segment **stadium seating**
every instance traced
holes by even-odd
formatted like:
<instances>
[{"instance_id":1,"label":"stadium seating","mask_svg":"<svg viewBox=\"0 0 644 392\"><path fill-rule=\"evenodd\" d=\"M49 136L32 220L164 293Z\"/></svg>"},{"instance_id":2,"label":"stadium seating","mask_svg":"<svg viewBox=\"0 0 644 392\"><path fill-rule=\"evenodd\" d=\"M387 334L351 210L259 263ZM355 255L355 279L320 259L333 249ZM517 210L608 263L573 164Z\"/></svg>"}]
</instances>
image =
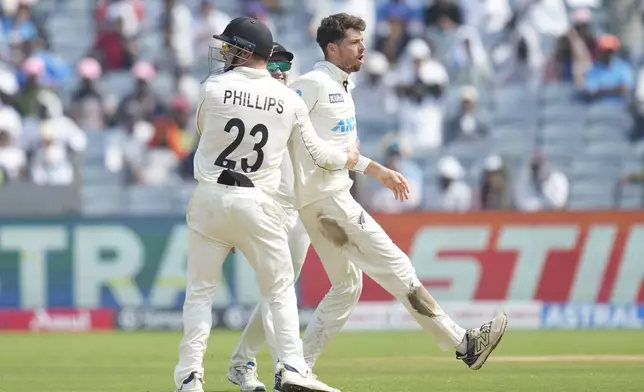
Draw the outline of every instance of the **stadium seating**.
<instances>
[{"instance_id":1,"label":"stadium seating","mask_svg":"<svg viewBox=\"0 0 644 392\"><path fill-rule=\"evenodd\" d=\"M500 153L523 164L533 151L540 150L551 165L565 173L572 182L570 208L605 208L615 204L622 208L634 208L642 205L642 186L626 186L621 193L611 190L621 173L640 170L643 163L627 141L634 124L631 114L619 107L608 105L589 105L580 100L578 91L571 84L551 83L536 89L521 85L479 89L479 113L490 122L491 134L486 142L473 144L458 142L435 151L414 151L412 158L425 168L427 183L435 182L435 163L440 156L451 154L460 159L468 174L468 182L474 185L480 180L481 162L490 153ZM106 170L104 155L107 139L102 132L88 132L88 147L84 154L83 183L83 211L90 213L108 213L120 211L135 213L164 213L184 210L194 185L189 183L164 193L157 188L139 186L118 190L124 182L123 175ZM91 2L79 0L41 0L34 13L43 20L50 37L52 50L72 64L89 52L92 44L94 29ZM306 70L322 57L319 50L306 33L310 17L304 1L282 0L285 13L273 16L278 27L276 38L297 53L300 70ZM363 153L379 159L382 154L381 137L396 129L396 124L380 107L369 105L359 110L360 136ZM145 0L146 19L140 39L141 59L152 61L160 57L162 38L158 25L163 3L156 0ZM120 99L132 90L131 73L124 71L105 75L101 83L113 99ZM445 117L457 112L460 102L460 86L450 85L444 95ZM171 75L159 71L152 88L162 97L170 97L175 87ZM65 82L59 90L67 103L79 80L75 76ZM232 15L239 13L240 1L218 1L216 6ZM597 32L604 31L607 19L603 10L593 10ZM200 59L192 70L194 76L200 78L207 73L207 61ZM489 47L500 38L483 33L483 41ZM544 53L550 53L555 42L543 40ZM199 0L186 0L185 4L194 9L199 5ZM360 101L359 88L354 99Z\"/></svg>"}]
</instances>

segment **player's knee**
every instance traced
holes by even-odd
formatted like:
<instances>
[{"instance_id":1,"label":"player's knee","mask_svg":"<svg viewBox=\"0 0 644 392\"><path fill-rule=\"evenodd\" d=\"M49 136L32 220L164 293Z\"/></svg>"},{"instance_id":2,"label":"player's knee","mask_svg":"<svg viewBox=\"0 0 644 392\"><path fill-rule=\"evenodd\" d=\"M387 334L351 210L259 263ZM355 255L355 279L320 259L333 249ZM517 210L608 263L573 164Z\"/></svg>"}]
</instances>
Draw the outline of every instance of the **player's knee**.
<instances>
[{"instance_id":1,"label":"player's knee","mask_svg":"<svg viewBox=\"0 0 644 392\"><path fill-rule=\"evenodd\" d=\"M284 277L277 280L271 284L260 284L260 292L264 301L271 302L282 298L291 296L295 297L294 279L288 277Z\"/></svg>"},{"instance_id":2,"label":"player's knee","mask_svg":"<svg viewBox=\"0 0 644 392\"><path fill-rule=\"evenodd\" d=\"M362 274L359 274L354 280L352 285L347 295L351 302L353 303L357 303L360 297L362 291L363 285L363 283Z\"/></svg>"},{"instance_id":3,"label":"player's knee","mask_svg":"<svg viewBox=\"0 0 644 392\"><path fill-rule=\"evenodd\" d=\"M356 270L352 270L346 277L346 278L341 285L338 285L337 290L347 303L357 303L360 297L362 291L363 285L363 280L361 271Z\"/></svg>"}]
</instances>

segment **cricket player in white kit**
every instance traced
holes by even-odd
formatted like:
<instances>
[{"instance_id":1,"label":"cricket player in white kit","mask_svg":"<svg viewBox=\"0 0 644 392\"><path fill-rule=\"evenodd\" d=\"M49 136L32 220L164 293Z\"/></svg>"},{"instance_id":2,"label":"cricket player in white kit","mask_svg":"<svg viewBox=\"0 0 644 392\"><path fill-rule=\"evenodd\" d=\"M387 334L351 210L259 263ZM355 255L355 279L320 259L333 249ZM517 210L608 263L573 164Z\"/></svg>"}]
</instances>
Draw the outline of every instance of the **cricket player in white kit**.
<instances>
[{"instance_id":1,"label":"cricket player in white kit","mask_svg":"<svg viewBox=\"0 0 644 392\"><path fill-rule=\"evenodd\" d=\"M231 357L228 377L231 382L239 386L242 392L257 392L266 390L265 386L259 379L257 375L256 357L264 344L268 342L275 366L279 360L275 355L274 331L265 334L262 313L270 315L270 310L262 312L262 308L268 305L263 302L255 308L243 333ZM284 227L288 242L288 248L292 259L295 281L299 276L310 244L310 240L295 208L294 195L294 174L290 156L286 152L281 165L281 179L276 198L287 214L287 218ZM294 55L281 45L275 42L267 68L273 78L287 85L287 73L290 69ZM271 321L267 319L266 327L271 329Z\"/></svg>"},{"instance_id":2,"label":"cricket player in white kit","mask_svg":"<svg viewBox=\"0 0 644 392\"><path fill-rule=\"evenodd\" d=\"M232 247L239 249L256 271L262 299L270 310L275 342L275 355L280 361L279 374L283 391L295 392L338 391L316 379L304 361L299 333L299 323L294 285L294 273L283 226L288 216L274 197L280 182L280 167L285 151L303 150L308 154L307 163L329 172L353 167L360 158L356 147L331 148L320 140L312 127L305 104L295 93L271 77L266 68L266 61L271 55L273 43L271 32L264 24L253 18L242 17L232 20L222 34L213 37L223 42L219 53L225 64L225 73L207 79L202 86L202 100L197 115L197 126L201 137L194 161L195 178L199 181L187 210L188 242L187 285L183 313L184 336L179 346L179 359L174 376L177 392L203 392L203 360L212 324L212 300L221 278L221 266Z\"/></svg>"},{"instance_id":3,"label":"cricket player in white kit","mask_svg":"<svg viewBox=\"0 0 644 392\"><path fill-rule=\"evenodd\" d=\"M347 170L325 173L306 163L297 154L293 159L296 181L297 209L332 284L332 288L319 305L304 335L304 356L309 367L313 368L315 362L334 334L341 330L358 301L362 287L362 270L401 302L420 325L434 336L439 347L444 350L455 349L457 359L463 360L467 366L474 370L480 369L500 341L507 327L507 317L504 313L478 328L467 330L455 323L442 309L421 283L407 255L398 248L378 224L349 194L352 184ZM308 107L310 117L319 136L339 149L343 149L355 142L357 130L354 105L350 91L353 86L348 74L360 70L364 55L363 33L366 27L363 19L342 13L324 18L317 32L317 41L324 53L326 59L316 65L313 71L301 76L290 87L302 96ZM397 198L406 199L407 181L399 174L361 156L354 170L375 178L395 192Z\"/></svg>"},{"instance_id":4,"label":"cricket player in white kit","mask_svg":"<svg viewBox=\"0 0 644 392\"><path fill-rule=\"evenodd\" d=\"M457 359L461 359L473 370L480 369L502 338L507 326L507 316L503 313L479 328L466 330L455 323L442 309L420 282L408 257L396 246L382 229L350 195L351 181L346 170L330 173L324 172L302 160L302 150L292 155L295 173L296 207L332 284L332 288L319 305L304 335L304 354L307 364L311 368L334 334L341 330L358 301L362 287L362 270L400 301L423 328L435 336L438 345L442 350L455 349ZM350 92L353 85L348 75L361 69L365 48L362 35L366 26L362 19L345 14L337 14L323 19L317 33L317 41L324 53L326 60L317 64L314 70L298 78L291 86L306 102L311 120L319 136L342 150L355 142L357 130L354 105ZM408 190L406 180L399 174L361 156L354 170L373 177L393 191L398 199L406 199ZM279 372L276 376L274 391L282 391ZM263 338L262 332L254 330L255 337ZM248 372L248 378L256 377L256 372ZM266 333L269 343L271 331L267 329Z\"/></svg>"}]
</instances>

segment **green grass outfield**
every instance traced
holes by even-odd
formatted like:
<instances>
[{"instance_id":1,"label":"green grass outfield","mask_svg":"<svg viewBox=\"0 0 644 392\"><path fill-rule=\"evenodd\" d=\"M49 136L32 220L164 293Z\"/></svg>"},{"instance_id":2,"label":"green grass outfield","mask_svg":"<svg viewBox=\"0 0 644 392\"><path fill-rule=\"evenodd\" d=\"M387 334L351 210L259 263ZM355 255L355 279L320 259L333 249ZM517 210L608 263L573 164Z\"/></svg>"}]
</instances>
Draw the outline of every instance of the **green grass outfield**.
<instances>
[{"instance_id":1,"label":"green grass outfield","mask_svg":"<svg viewBox=\"0 0 644 392\"><path fill-rule=\"evenodd\" d=\"M453 352L443 353L436 349L430 337L421 332L391 332L343 333L338 336L318 362L315 371L321 379L345 392L367 391L371 392L508 391L548 392L599 391L611 392L644 391L644 331L517 331L509 330L495 353L480 371L471 371L462 363L453 359ZM179 333L106 333L97 334L0 334L0 391L13 392L99 392L171 392ZM226 380L227 360L239 333L215 331L211 337L205 363L207 392L239 391ZM260 357L260 375L271 391L273 381L267 350Z\"/></svg>"}]
</instances>

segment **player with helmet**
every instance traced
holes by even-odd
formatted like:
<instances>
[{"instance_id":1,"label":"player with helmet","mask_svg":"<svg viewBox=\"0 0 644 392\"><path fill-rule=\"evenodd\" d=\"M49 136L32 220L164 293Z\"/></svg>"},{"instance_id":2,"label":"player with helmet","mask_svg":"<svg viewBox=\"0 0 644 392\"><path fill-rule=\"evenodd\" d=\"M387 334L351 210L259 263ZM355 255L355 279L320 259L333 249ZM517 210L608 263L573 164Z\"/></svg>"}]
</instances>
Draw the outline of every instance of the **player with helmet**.
<instances>
[{"instance_id":1,"label":"player with helmet","mask_svg":"<svg viewBox=\"0 0 644 392\"><path fill-rule=\"evenodd\" d=\"M270 30L256 18L240 17L230 22L222 34L213 36L223 44L214 54L224 64L215 77L208 77L201 86L202 100L197 113L197 127L201 136L194 160L194 175L198 182L189 204L187 214L188 242L187 284L183 313L184 336L179 345L179 360L174 373L175 386L179 392L203 392L203 360L212 326L212 303L215 291L220 283L223 263L232 248L240 249L256 272L262 299L272 315L271 321L264 320L264 327L275 331L274 357L279 358L278 374L283 392L337 392L313 376L303 357L302 342L299 337L299 321L294 285L294 272L284 229L288 216L274 196L280 184L280 168L285 151L306 150L308 163L327 171L342 170L353 167L359 159L357 144L345 149L330 148L320 140L312 127L305 104L297 94L271 77L266 68L273 49L273 39Z\"/></svg>"},{"instance_id":2,"label":"player with helmet","mask_svg":"<svg viewBox=\"0 0 644 392\"><path fill-rule=\"evenodd\" d=\"M245 329L231 357L228 378L233 383L239 386L242 392L253 391L265 391L265 386L259 379L257 373L256 357L264 343L268 343L273 357L273 363L276 367L279 360L275 356L275 343L273 330L265 334L262 319L262 306L266 308L267 304L263 303L255 308ZM287 152L283 158L281 166L281 181L276 198L288 215L284 227L288 240L288 244L296 280L299 276L310 244L310 240L294 206L294 174L290 156ZM273 52L267 64L267 68L273 78L285 84L288 80L288 72L291 68L294 55L280 44L276 42L273 47ZM266 327L271 328L270 321ZM271 312L264 312L265 315Z\"/></svg>"}]
</instances>

